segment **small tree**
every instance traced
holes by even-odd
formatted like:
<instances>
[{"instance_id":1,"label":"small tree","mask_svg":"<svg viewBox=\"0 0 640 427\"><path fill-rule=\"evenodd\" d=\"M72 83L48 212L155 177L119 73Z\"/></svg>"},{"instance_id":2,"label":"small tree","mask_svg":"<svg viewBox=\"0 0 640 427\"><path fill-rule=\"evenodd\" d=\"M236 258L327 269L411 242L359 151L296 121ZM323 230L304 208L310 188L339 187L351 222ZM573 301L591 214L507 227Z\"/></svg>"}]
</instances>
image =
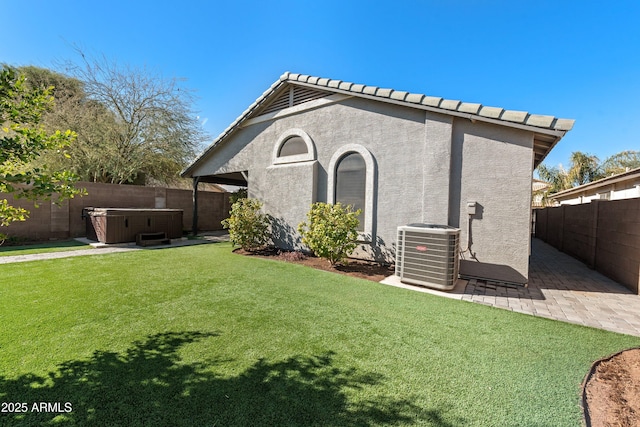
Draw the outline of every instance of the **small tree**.
<instances>
[{"instance_id":1,"label":"small tree","mask_svg":"<svg viewBox=\"0 0 640 427\"><path fill-rule=\"evenodd\" d=\"M357 217L361 211L353 211L351 206L344 207L339 203L333 205L319 202L312 205L311 210L307 213L308 223L304 222L298 225L298 230L302 237L302 242L308 246L317 256L327 259L332 265L344 261L357 245L358 229L359 221Z\"/></svg>"},{"instance_id":2,"label":"small tree","mask_svg":"<svg viewBox=\"0 0 640 427\"><path fill-rule=\"evenodd\" d=\"M0 71L0 193L13 193L15 197L28 199L33 201L50 198L55 192L58 196L57 203L82 192L72 186L78 178L69 171L50 171L46 166L34 167L32 162L45 152L54 150L66 154L65 149L76 136L69 129L65 132L56 131L51 133L46 132L40 124L44 112L51 107L53 100L51 93L52 88L28 88L25 83L25 77L10 67L4 65ZM0 227L6 226L15 221L24 221L28 216L28 211L22 208L11 206L5 198L0 203ZM0 232L0 244L5 240L5 235Z\"/></svg>"},{"instance_id":3,"label":"small tree","mask_svg":"<svg viewBox=\"0 0 640 427\"><path fill-rule=\"evenodd\" d=\"M230 212L230 217L222 221L223 227L229 230L230 238L232 244L241 246L244 250L255 250L265 245L268 240L268 233L269 221L267 216L259 212L263 204L256 199L246 198L241 198L234 203Z\"/></svg>"}]
</instances>

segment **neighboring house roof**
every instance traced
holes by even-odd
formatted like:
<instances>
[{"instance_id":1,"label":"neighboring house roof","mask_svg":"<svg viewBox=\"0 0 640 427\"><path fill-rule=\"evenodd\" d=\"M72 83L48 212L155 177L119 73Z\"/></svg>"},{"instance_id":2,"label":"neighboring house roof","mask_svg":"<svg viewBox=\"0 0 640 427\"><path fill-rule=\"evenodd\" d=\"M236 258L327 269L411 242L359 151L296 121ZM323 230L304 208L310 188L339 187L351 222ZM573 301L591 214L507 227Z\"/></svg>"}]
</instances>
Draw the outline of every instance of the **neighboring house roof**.
<instances>
[{"instance_id":1,"label":"neighboring house roof","mask_svg":"<svg viewBox=\"0 0 640 427\"><path fill-rule=\"evenodd\" d=\"M579 195L580 193L587 192L598 189L605 186L621 182L640 180L640 168L636 168L620 174L614 175L576 187L550 195L549 197L555 200L568 197L575 195Z\"/></svg>"},{"instance_id":2,"label":"neighboring house roof","mask_svg":"<svg viewBox=\"0 0 640 427\"><path fill-rule=\"evenodd\" d=\"M547 194L552 185L550 183L534 178L532 181L532 207L536 208L539 207L545 207L548 203L546 199Z\"/></svg>"},{"instance_id":3,"label":"neighboring house roof","mask_svg":"<svg viewBox=\"0 0 640 427\"><path fill-rule=\"evenodd\" d=\"M259 114L272 114L279 109L293 105L294 95L289 96L283 93L285 86L292 85L313 90L300 93L299 98L302 102L318 99L318 91L326 96L332 93L355 96L459 117L533 131L534 139L535 167L539 164L553 147L573 126L575 120L558 118L551 116L530 114L524 111L507 110L497 107L491 107L476 103L470 103L419 94L352 83L344 81L286 72L226 129L219 135L207 149L202 153L182 172L182 176L189 176L194 168L217 146L221 143L247 120ZM276 108L269 108L271 103Z\"/></svg>"},{"instance_id":4,"label":"neighboring house roof","mask_svg":"<svg viewBox=\"0 0 640 427\"><path fill-rule=\"evenodd\" d=\"M539 191L547 189L551 188L551 184L542 180L534 179L532 181L532 189L535 191Z\"/></svg>"}]
</instances>

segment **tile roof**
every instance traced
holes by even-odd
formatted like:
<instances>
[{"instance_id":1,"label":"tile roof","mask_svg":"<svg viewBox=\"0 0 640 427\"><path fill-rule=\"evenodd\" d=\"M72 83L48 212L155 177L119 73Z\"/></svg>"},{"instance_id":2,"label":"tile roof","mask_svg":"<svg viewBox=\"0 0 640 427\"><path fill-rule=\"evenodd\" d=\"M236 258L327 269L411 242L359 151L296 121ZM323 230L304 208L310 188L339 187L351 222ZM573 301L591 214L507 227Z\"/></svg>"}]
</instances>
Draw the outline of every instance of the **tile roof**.
<instances>
[{"instance_id":1,"label":"tile roof","mask_svg":"<svg viewBox=\"0 0 640 427\"><path fill-rule=\"evenodd\" d=\"M316 85L320 88L333 88L352 93L373 96L377 98L401 101L410 104L433 107L450 112L456 112L470 114L502 121L555 130L567 131L572 129L575 120L557 118L553 116L537 115L521 111L507 110L497 107L485 106L481 104L464 102L402 91L358 84L353 83L286 72L280 78L276 85L282 82L298 82Z\"/></svg>"},{"instance_id":2,"label":"tile roof","mask_svg":"<svg viewBox=\"0 0 640 427\"><path fill-rule=\"evenodd\" d=\"M624 172L610 176L585 184L565 190L553 194L549 196L552 199L560 199L569 196L573 196L580 193L616 183L620 182L640 180L640 168L635 168Z\"/></svg>"},{"instance_id":3,"label":"tile roof","mask_svg":"<svg viewBox=\"0 0 640 427\"><path fill-rule=\"evenodd\" d=\"M246 119L266 104L270 96L276 92L285 84L296 84L328 91L347 94L394 103L467 118L474 120L486 121L503 125L528 129L540 134L534 147L536 165L538 165L555 144L567 131L571 130L575 121L571 119L564 119L551 116L531 114L524 111L506 110L502 108L486 106L476 103L470 103L396 90L301 74L286 72L275 82L226 129L222 132L204 152L180 174L185 177L205 155L221 142Z\"/></svg>"}]
</instances>

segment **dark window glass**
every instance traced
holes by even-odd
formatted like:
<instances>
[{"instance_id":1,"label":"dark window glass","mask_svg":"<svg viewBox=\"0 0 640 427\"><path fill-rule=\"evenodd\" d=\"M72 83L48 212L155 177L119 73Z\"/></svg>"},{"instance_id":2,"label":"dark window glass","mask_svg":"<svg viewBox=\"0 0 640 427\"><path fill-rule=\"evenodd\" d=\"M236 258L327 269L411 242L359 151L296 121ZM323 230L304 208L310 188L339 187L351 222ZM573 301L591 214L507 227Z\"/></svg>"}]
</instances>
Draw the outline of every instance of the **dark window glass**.
<instances>
[{"instance_id":1,"label":"dark window glass","mask_svg":"<svg viewBox=\"0 0 640 427\"><path fill-rule=\"evenodd\" d=\"M287 139L281 146L278 153L278 157L290 156L304 154L308 153L307 146L305 142L301 137L297 136L292 137Z\"/></svg>"},{"instance_id":2,"label":"dark window glass","mask_svg":"<svg viewBox=\"0 0 640 427\"><path fill-rule=\"evenodd\" d=\"M336 188L335 200L345 205L351 205L354 211L358 209L362 211L358 218L360 222L358 229L360 231L364 231L365 202L366 184L366 165L363 157L357 153L349 153L339 161L336 170Z\"/></svg>"}]
</instances>

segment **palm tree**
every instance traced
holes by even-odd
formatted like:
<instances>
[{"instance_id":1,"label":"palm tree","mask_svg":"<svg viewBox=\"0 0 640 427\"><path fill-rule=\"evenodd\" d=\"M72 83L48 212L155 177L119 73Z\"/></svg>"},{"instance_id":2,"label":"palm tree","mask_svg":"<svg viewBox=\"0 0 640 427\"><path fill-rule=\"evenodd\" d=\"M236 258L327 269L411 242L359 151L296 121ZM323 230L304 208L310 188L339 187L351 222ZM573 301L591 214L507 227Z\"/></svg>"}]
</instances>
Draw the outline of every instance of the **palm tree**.
<instances>
[{"instance_id":1,"label":"palm tree","mask_svg":"<svg viewBox=\"0 0 640 427\"><path fill-rule=\"evenodd\" d=\"M571 185L569 188L586 184L602 178L605 176L601 167L600 166L600 162L597 156L577 151L572 153L570 160L571 167L568 172L568 178Z\"/></svg>"},{"instance_id":2,"label":"palm tree","mask_svg":"<svg viewBox=\"0 0 640 427\"><path fill-rule=\"evenodd\" d=\"M552 194L572 187L570 182L568 174L561 165L557 167L548 167L544 164L540 164L537 169L540 179L550 184L551 186L548 190L547 194Z\"/></svg>"},{"instance_id":3,"label":"palm tree","mask_svg":"<svg viewBox=\"0 0 640 427\"><path fill-rule=\"evenodd\" d=\"M537 169L540 179L551 184L548 194L552 194L594 181L605 176L597 156L577 151L572 153L570 160L570 166L567 171L560 165L557 167L549 167L544 164L539 165Z\"/></svg>"},{"instance_id":4,"label":"palm tree","mask_svg":"<svg viewBox=\"0 0 640 427\"><path fill-rule=\"evenodd\" d=\"M597 156L577 151L572 153L570 159L570 166L567 171L560 165L557 167L549 167L544 164L540 164L537 169L540 179L551 185L548 194L556 193L561 191L592 182L610 175L622 173L628 170L640 167L640 151L629 150L620 152L607 158L602 164Z\"/></svg>"}]
</instances>

